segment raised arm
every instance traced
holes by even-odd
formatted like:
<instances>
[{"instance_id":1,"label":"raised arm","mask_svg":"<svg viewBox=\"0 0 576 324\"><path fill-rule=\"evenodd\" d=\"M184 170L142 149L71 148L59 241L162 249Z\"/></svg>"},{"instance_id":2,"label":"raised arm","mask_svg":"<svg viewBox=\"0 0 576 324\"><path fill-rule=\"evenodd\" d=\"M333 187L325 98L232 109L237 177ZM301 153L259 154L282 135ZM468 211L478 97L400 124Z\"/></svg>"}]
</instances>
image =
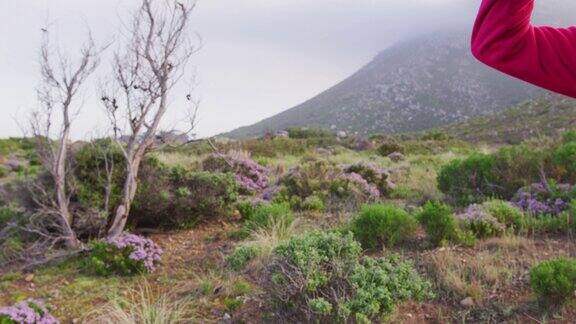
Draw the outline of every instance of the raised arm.
<instances>
[{"instance_id":1,"label":"raised arm","mask_svg":"<svg viewBox=\"0 0 576 324\"><path fill-rule=\"evenodd\" d=\"M534 6L534 0L483 0L474 28L472 38L472 51L475 57L482 62L500 71L536 85L556 92L576 98L576 27L567 28L535 27L531 24L531 17Z\"/></svg>"}]
</instances>

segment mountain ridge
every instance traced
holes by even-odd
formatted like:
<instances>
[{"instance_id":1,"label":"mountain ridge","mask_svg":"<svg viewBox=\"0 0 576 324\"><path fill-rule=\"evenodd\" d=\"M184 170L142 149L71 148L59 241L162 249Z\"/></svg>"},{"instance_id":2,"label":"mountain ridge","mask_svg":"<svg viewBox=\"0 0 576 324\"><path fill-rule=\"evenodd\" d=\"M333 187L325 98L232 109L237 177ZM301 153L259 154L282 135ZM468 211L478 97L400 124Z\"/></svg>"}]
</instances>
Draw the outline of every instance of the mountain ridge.
<instances>
[{"instance_id":1,"label":"mountain ridge","mask_svg":"<svg viewBox=\"0 0 576 324\"><path fill-rule=\"evenodd\" d=\"M329 128L362 135L373 133L399 133L420 131L466 120L483 114L495 112L529 99L544 95L543 91L484 66L473 58L469 50L469 39L465 31L439 32L432 35L422 36L401 42L379 53L374 59L347 78L303 103L252 125L242 127L222 135L231 138L258 137L269 131L277 131L292 127L312 127Z\"/></svg>"}]
</instances>

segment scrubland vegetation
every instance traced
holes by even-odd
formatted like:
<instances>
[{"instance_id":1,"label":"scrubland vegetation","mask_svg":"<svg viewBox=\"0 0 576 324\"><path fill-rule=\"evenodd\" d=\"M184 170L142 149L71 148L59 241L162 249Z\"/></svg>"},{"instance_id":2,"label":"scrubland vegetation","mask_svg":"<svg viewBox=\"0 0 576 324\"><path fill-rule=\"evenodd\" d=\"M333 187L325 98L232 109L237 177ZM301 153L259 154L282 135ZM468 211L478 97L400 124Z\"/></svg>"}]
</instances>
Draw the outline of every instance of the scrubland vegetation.
<instances>
[{"instance_id":1,"label":"scrubland vegetation","mask_svg":"<svg viewBox=\"0 0 576 324\"><path fill-rule=\"evenodd\" d=\"M574 131L557 138L536 138L511 146L471 145L436 133L406 137L374 136L370 139L342 138L323 132L293 132L295 137L271 137L241 141L196 142L177 147L166 147L146 156L138 177L139 184L127 224L128 233L111 238L105 234L125 176L120 166L106 182L105 161L123 162L115 142L100 140L79 145L72 153L75 187L69 203L74 213L73 227L84 247L79 253L43 264L67 247L58 244L38 255L35 248L42 237L27 230L26 223L36 221L28 184L44 180L42 167L34 167L34 150L25 139L0 140L4 161L18 160L22 167L3 174L0 250L2 292L0 318L11 318L13 312L33 312L37 315L90 323L287 322L529 322L533 321L570 322L575 318L576 188L576 156Z\"/></svg>"},{"instance_id":2,"label":"scrubland vegetation","mask_svg":"<svg viewBox=\"0 0 576 324\"><path fill-rule=\"evenodd\" d=\"M574 322L576 316L576 130L553 137L534 137L514 145L465 142L440 131L421 134L355 136L330 130L295 128L249 140L210 139L191 141L183 134L161 132L159 126L174 97L170 91L186 73L185 65L196 50L186 33L192 7L182 3L142 1L112 61L112 78L103 85L101 102L111 122L111 133L83 143L70 141L71 113L81 87L98 65L100 51L90 37L76 67L44 39L41 49L42 85L39 89L40 110L32 115L32 138L0 139L0 323L236 323L329 323ZM190 109L190 129L195 125L195 104L188 93L185 103ZM61 125L51 118L55 109L64 117ZM170 138L187 138L172 144ZM58 133L49 130L60 125Z\"/></svg>"}]
</instances>

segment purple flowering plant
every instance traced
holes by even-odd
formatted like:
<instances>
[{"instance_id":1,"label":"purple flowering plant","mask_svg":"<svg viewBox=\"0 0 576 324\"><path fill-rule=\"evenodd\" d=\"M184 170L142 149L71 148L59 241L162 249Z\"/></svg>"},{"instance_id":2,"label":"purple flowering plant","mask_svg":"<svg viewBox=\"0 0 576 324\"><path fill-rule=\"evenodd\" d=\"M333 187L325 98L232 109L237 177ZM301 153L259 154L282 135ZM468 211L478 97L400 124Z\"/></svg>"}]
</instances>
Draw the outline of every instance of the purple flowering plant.
<instances>
[{"instance_id":1,"label":"purple flowering plant","mask_svg":"<svg viewBox=\"0 0 576 324\"><path fill-rule=\"evenodd\" d=\"M359 174L357 173L347 173L341 176L341 180L346 183L347 182L350 186L347 186L352 189L356 188L356 189L360 190L360 193L367 195L370 199L374 200L380 197L380 191L376 185L370 183Z\"/></svg>"},{"instance_id":2,"label":"purple flowering plant","mask_svg":"<svg viewBox=\"0 0 576 324\"><path fill-rule=\"evenodd\" d=\"M242 192L246 194L252 194L261 192L268 187L269 179L269 170L246 156L243 156L239 154L228 154L226 155L213 155L207 158L203 163L203 167L206 171L230 173L234 173L237 182Z\"/></svg>"},{"instance_id":3,"label":"purple flowering plant","mask_svg":"<svg viewBox=\"0 0 576 324\"><path fill-rule=\"evenodd\" d=\"M364 162L360 162L355 164L344 166L343 171L347 174L356 174L360 176L367 182L371 185L375 186L379 192L379 196L388 192L393 186L389 179L389 172L373 164Z\"/></svg>"},{"instance_id":4,"label":"purple flowering plant","mask_svg":"<svg viewBox=\"0 0 576 324\"><path fill-rule=\"evenodd\" d=\"M88 262L89 269L101 275L119 274L124 275L129 275L139 273L153 272L160 261L163 251L158 245L148 238L128 233L124 233L116 237L103 240L93 243L91 253Z\"/></svg>"},{"instance_id":5,"label":"purple flowering plant","mask_svg":"<svg viewBox=\"0 0 576 324\"><path fill-rule=\"evenodd\" d=\"M488 213L482 205L473 204L468 207L465 212L457 215L456 218L469 230L478 238L485 238L499 236L504 233L506 229L505 225L501 224L495 217Z\"/></svg>"},{"instance_id":6,"label":"purple flowering plant","mask_svg":"<svg viewBox=\"0 0 576 324\"><path fill-rule=\"evenodd\" d=\"M519 208L528 213L535 215L558 215L569 208L570 201L574 198L576 187L569 184L557 184L552 181L542 181L520 189L513 199L512 202Z\"/></svg>"},{"instance_id":7,"label":"purple flowering plant","mask_svg":"<svg viewBox=\"0 0 576 324\"><path fill-rule=\"evenodd\" d=\"M50 314L42 302L34 300L27 300L12 306L6 307L0 307L0 323L5 324L59 324L58 320Z\"/></svg>"}]
</instances>

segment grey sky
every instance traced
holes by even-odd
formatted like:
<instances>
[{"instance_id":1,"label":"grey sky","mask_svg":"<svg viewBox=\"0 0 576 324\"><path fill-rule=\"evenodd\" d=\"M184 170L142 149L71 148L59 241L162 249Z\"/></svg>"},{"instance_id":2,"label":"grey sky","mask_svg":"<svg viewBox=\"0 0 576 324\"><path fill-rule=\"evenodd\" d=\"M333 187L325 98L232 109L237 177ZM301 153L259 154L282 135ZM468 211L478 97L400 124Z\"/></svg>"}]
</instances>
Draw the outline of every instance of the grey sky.
<instances>
[{"instance_id":1,"label":"grey sky","mask_svg":"<svg viewBox=\"0 0 576 324\"><path fill-rule=\"evenodd\" d=\"M193 60L199 85L195 94L201 101L199 135L207 136L255 122L298 104L348 76L393 42L417 33L433 31L447 26L458 25L470 26L480 0L200 0L194 18L193 28L202 36L204 43L203 49ZM123 16L127 8L138 5L138 0L0 0L0 137L18 135L22 132L12 118L25 122L26 112L36 106L35 89L38 78L36 58L42 28L48 20L62 47L72 51L82 40L89 25L97 41L103 42L117 34L119 16ZM73 128L75 138L84 138L103 131L106 124L95 96L95 83L90 83L84 97L84 107ZM167 117L165 128L177 121L182 112L176 107ZM105 70L108 62L104 61L101 69Z\"/></svg>"}]
</instances>

